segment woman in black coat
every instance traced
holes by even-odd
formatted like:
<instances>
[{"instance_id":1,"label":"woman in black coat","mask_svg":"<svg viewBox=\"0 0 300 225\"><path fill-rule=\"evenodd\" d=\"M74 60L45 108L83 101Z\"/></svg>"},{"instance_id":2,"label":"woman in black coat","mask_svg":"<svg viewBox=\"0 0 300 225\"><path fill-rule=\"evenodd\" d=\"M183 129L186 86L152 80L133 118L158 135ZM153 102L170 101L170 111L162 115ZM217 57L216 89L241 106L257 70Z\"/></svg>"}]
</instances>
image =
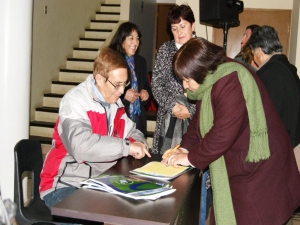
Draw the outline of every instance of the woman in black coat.
<instances>
[{"instance_id":1,"label":"woman in black coat","mask_svg":"<svg viewBox=\"0 0 300 225\"><path fill-rule=\"evenodd\" d=\"M147 67L145 58L136 53L140 43L141 34L139 29L137 25L130 22L126 22L121 24L113 38L111 42L109 47L117 51L122 54L127 62L128 66L128 79L131 83L125 89L123 96L121 98L125 107L127 115L136 123L136 128L143 132L145 136L147 131L146 122L146 112L143 106L149 103L149 97L151 93L151 89L147 77Z\"/></svg>"}]
</instances>

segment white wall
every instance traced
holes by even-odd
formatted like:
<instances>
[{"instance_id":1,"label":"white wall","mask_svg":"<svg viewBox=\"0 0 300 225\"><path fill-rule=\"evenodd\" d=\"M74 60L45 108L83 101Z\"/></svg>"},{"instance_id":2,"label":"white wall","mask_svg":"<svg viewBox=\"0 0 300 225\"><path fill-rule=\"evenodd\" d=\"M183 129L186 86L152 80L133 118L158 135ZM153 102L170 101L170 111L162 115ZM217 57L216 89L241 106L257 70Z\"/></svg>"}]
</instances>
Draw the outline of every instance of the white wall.
<instances>
[{"instance_id":1,"label":"white wall","mask_svg":"<svg viewBox=\"0 0 300 225\"><path fill-rule=\"evenodd\" d=\"M30 68L31 54L31 34L32 2L21 0L1 0L0 5L0 50L0 103L1 107L0 114L0 119L1 127L0 134L1 140L0 157L1 161L0 166L0 184L2 199L8 198L13 200L14 188L14 145L20 140L28 137L29 130L28 126L29 110Z\"/></svg>"}]
</instances>

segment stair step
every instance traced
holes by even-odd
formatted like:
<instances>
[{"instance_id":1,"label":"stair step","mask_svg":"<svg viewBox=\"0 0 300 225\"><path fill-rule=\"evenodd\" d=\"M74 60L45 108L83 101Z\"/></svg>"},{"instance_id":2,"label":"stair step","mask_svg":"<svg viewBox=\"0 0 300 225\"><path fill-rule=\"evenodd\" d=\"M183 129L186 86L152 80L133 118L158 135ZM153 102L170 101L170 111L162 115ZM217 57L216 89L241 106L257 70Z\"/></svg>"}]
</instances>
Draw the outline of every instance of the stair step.
<instances>
[{"instance_id":1,"label":"stair step","mask_svg":"<svg viewBox=\"0 0 300 225\"><path fill-rule=\"evenodd\" d=\"M120 7L120 4L107 4L103 3L105 4L101 4L101 6L114 7Z\"/></svg>"},{"instance_id":2,"label":"stair step","mask_svg":"<svg viewBox=\"0 0 300 225\"><path fill-rule=\"evenodd\" d=\"M103 44L105 41L105 39L88 38L80 38L79 43L79 47L82 48L93 48L100 49L100 48Z\"/></svg>"},{"instance_id":3,"label":"stair step","mask_svg":"<svg viewBox=\"0 0 300 225\"><path fill-rule=\"evenodd\" d=\"M120 18L120 13L118 12L96 12L96 14L95 19L98 20L116 20L114 21L118 20L119 22Z\"/></svg>"},{"instance_id":4,"label":"stair step","mask_svg":"<svg viewBox=\"0 0 300 225\"><path fill-rule=\"evenodd\" d=\"M95 59L98 55L99 53L99 49L97 48L73 48L73 58L80 58L91 59Z\"/></svg>"},{"instance_id":5,"label":"stair step","mask_svg":"<svg viewBox=\"0 0 300 225\"><path fill-rule=\"evenodd\" d=\"M109 20L91 20L91 22L96 23L105 23L116 24L120 21L117 20L113 21Z\"/></svg>"},{"instance_id":6,"label":"stair step","mask_svg":"<svg viewBox=\"0 0 300 225\"><path fill-rule=\"evenodd\" d=\"M60 69L59 76L59 80L62 81L72 81L80 83L85 80L88 75L93 73L93 71L91 70L80 70L64 69Z\"/></svg>"},{"instance_id":7,"label":"stair step","mask_svg":"<svg viewBox=\"0 0 300 225\"><path fill-rule=\"evenodd\" d=\"M78 58L67 58L68 61L85 62L92 62L93 64L94 60L90 59Z\"/></svg>"},{"instance_id":8,"label":"stair step","mask_svg":"<svg viewBox=\"0 0 300 225\"><path fill-rule=\"evenodd\" d=\"M156 121L147 120L146 123L147 121L147 131L151 131L154 132L155 130L156 125Z\"/></svg>"},{"instance_id":9,"label":"stair step","mask_svg":"<svg viewBox=\"0 0 300 225\"><path fill-rule=\"evenodd\" d=\"M119 21L115 20L117 21L107 20L91 20L90 27L90 29L112 29L117 25Z\"/></svg>"},{"instance_id":10,"label":"stair step","mask_svg":"<svg viewBox=\"0 0 300 225\"><path fill-rule=\"evenodd\" d=\"M46 144L51 145L52 143L52 138L47 137L37 136L30 135L29 138L30 139L34 140L38 140L42 143L40 144Z\"/></svg>"},{"instance_id":11,"label":"stair step","mask_svg":"<svg viewBox=\"0 0 300 225\"><path fill-rule=\"evenodd\" d=\"M112 29L85 29L85 31L90 32L112 32ZM99 20L94 20L97 21ZM101 21L100 19L99 21Z\"/></svg>"},{"instance_id":12,"label":"stair step","mask_svg":"<svg viewBox=\"0 0 300 225\"><path fill-rule=\"evenodd\" d=\"M101 39L105 39L104 40L111 34L112 30L106 29L86 29L85 32L85 38Z\"/></svg>"},{"instance_id":13,"label":"stair step","mask_svg":"<svg viewBox=\"0 0 300 225\"><path fill-rule=\"evenodd\" d=\"M79 84L80 83L74 82L58 81L52 81L51 89L51 93L61 94L65 94L66 93L71 89Z\"/></svg>"},{"instance_id":14,"label":"stair step","mask_svg":"<svg viewBox=\"0 0 300 225\"><path fill-rule=\"evenodd\" d=\"M60 102L62 98L65 95L63 94L47 93L45 95L44 93L43 102L43 106L46 107L59 107Z\"/></svg>"},{"instance_id":15,"label":"stair step","mask_svg":"<svg viewBox=\"0 0 300 225\"><path fill-rule=\"evenodd\" d=\"M45 107L40 107L36 108L35 114L35 118L37 121L50 122L55 123L57 121L59 108L55 107L47 107L43 106Z\"/></svg>"},{"instance_id":16,"label":"stair step","mask_svg":"<svg viewBox=\"0 0 300 225\"><path fill-rule=\"evenodd\" d=\"M105 3L108 4L121 4L121 0L105 0Z\"/></svg>"},{"instance_id":17,"label":"stair step","mask_svg":"<svg viewBox=\"0 0 300 225\"><path fill-rule=\"evenodd\" d=\"M34 120L36 121L31 121L30 124L30 126L34 127L38 127L51 128L53 129L55 125L56 124L52 122L38 121Z\"/></svg>"},{"instance_id":18,"label":"stair step","mask_svg":"<svg viewBox=\"0 0 300 225\"><path fill-rule=\"evenodd\" d=\"M55 123L51 122L37 121L31 121L30 124L30 135L34 136L38 136L51 138L53 133L53 128L54 130Z\"/></svg>"},{"instance_id":19,"label":"stair step","mask_svg":"<svg viewBox=\"0 0 300 225\"><path fill-rule=\"evenodd\" d=\"M47 107L43 106L45 107L38 107L37 106L36 111L47 112L54 113L58 113L59 109L58 107ZM62 96L61 94L60 96Z\"/></svg>"},{"instance_id":20,"label":"stair step","mask_svg":"<svg viewBox=\"0 0 300 225\"><path fill-rule=\"evenodd\" d=\"M93 69L94 59L86 59L72 58L68 58L67 61L67 69L75 70L79 70L92 71Z\"/></svg>"},{"instance_id":21,"label":"stair step","mask_svg":"<svg viewBox=\"0 0 300 225\"><path fill-rule=\"evenodd\" d=\"M120 4L101 4L101 12L120 12Z\"/></svg>"},{"instance_id":22,"label":"stair step","mask_svg":"<svg viewBox=\"0 0 300 225\"><path fill-rule=\"evenodd\" d=\"M96 14L105 15L120 15L120 13L118 12L96 12Z\"/></svg>"},{"instance_id":23,"label":"stair step","mask_svg":"<svg viewBox=\"0 0 300 225\"><path fill-rule=\"evenodd\" d=\"M49 93L45 93L44 96L45 97L60 98L61 98L65 95L63 94ZM57 106L56 108L58 108Z\"/></svg>"},{"instance_id":24,"label":"stair step","mask_svg":"<svg viewBox=\"0 0 300 225\"><path fill-rule=\"evenodd\" d=\"M46 93L48 94L44 94L43 101L43 106L46 107L57 107L55 108L59 107L60 103L61 100L64 95L65 94L60 94Z\"/></svg>"}]
</instances>

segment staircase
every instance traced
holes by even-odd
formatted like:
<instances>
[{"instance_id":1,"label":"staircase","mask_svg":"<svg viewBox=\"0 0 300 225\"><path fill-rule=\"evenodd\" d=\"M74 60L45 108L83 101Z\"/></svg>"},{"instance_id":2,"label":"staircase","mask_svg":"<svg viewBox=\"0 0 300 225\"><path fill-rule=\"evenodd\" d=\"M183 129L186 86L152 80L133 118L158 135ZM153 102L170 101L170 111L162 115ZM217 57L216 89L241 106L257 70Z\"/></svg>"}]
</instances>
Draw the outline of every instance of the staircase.
<instances>
[{"instance_id":1,"label":"staircase","mask_svg":"<svg viewBox=\"0 0 300 225\"><path fill-rule=\"evenodd\" d=\"M44 94L43 99L43 106L39 107L35 109L35 120L30 122L30 139L35 139L40 140L44 155L51 149L52 136L55 123L58 117L59 103L65 93L80 83L84 81L89 74L92 74L94 60L97 56L100 48L112 31L118 24L120 16L120 0L107 0L108 4L101 4L100 12L96 12L95 19L90 21L90 28L85 30L85 37L79 39L79 46L73 49L73 57L67 59L66 68L60 69L58 81L52 81L51 88L51 93ZM147 141L150 148L152 148L153 133L155 128L156 118L156 112L147 112Z\"/></svg>"}]
</instances>

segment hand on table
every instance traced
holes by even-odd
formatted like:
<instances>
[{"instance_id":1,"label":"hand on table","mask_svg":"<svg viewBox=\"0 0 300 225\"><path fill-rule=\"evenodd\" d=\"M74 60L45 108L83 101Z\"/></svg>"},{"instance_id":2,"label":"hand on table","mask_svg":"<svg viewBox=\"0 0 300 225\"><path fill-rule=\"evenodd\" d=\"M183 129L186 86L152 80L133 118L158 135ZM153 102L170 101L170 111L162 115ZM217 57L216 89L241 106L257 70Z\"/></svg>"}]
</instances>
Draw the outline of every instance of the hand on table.
<instances>
[{"instance_id":1,"label":"hand on table","mask_svg":"<svg viewBox=\"0 0 300 225\"><path fill-rule=\"evenodd\" d=\"M146 155L151 158L151 156L146 147L143 143L139 142L132 142L134 143L130 143L129 150L129 155L130 155L137 159L141 159L142 158Z\"/></svg>"}]
</instances>

